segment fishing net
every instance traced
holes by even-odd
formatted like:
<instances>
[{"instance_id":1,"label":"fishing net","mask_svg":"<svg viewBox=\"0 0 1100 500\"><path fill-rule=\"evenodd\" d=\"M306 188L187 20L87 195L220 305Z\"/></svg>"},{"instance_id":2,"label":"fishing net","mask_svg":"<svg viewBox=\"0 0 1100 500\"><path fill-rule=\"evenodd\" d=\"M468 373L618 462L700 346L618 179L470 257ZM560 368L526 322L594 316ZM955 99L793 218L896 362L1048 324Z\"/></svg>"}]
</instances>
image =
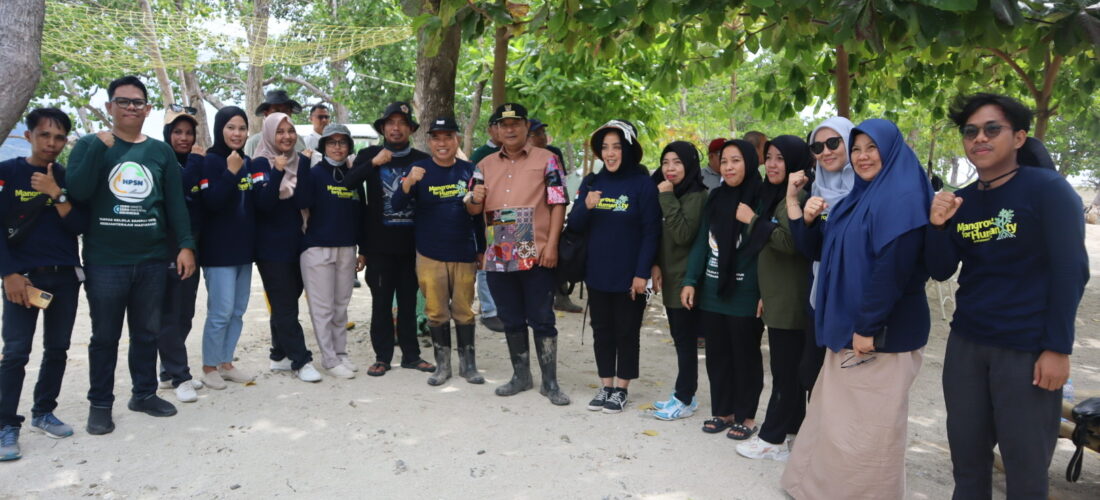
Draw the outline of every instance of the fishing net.
<instances>
[{"instance_id":1,"label":"fishing net","mask_svg":"<svg viewBox=\"0 0 1100 500\"><path fill-rule=\"evenodd\" d=\"M200 17L161 12L144 13L135 1L133 10L113 9L94 4L79 4L62 1L48 1L41 51L79 65L90 65L98 69L128 71L154 67L173 68L191 68L207 64L228 63L306 65L329 60L342 60L369 48L401 41L414 35L413 28L407 26L385 27L367 27L302 23L269 23L269 33L261 43L249 43L249 32L266 20L249 17Z\"/></svg>"}]
</instances>

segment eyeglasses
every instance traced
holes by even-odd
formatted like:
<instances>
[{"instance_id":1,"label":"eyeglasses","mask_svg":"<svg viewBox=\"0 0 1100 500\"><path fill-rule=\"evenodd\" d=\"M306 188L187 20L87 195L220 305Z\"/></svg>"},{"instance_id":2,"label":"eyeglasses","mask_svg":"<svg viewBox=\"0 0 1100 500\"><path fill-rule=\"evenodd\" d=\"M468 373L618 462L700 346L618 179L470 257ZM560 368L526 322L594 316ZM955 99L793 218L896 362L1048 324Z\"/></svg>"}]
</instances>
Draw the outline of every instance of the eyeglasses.
<instances>
[{"instance_id":1,"label":"eyeglasses","mask_svg":"<svg viewBox=\"0 0 1100 500\"><path fill-rule=\"evenodd\" d=\"M857 356L856 352L853 350L845 350L845 357L841 363L840 368L844 369L851 368L872 362L877 358L872 354L861 358Z\"/></svg>"},{"instance_id":2,"label":"eyeglasses","mask_svg":"<svg viewBox=\"0 0 1100 500\"><path fill-rule=\"evenodd\" d=\"M983 131L987 139L992 139L998 136L1002 130L1006 127L1006 125L994 122L987 122L984 126L980 127L968 124L961 128L961 133L966 140L973 140L977 138L979 131Z\"/></svg>"},{"instance_id":3,"label":"eyeglasses","mask_svg":"<svg viewBox=\"0 0 1100 500\"><path fill-rule=\"evenodd\" d=\"M829 150L834 150L838 149L842 141L841 137L837 136L826 139L824 142L814 142L810 144L810 149L813 154L821 154L827 146Z\"/></svg>"},{"instance_id":4,"label":"eyeglasses","mask_svg":"<svg viewBox=\"0 0 1100 500\"><path fill-rule=\"evenodd\" d=\"M331 119L330 115L317 115L315 116L318 120L327 121Z\"/></svg>"},{"instance_id":5,"label":"eyeglasses","mask_svg":"<svg viewBox=\"0 0 1100 500\"><path fill-rule=\"evenodd\" d=\"M146 106L148 103L148 101L144 99L133 99L121 97L117 97L110 100L116 105L125 108L133 107L134 108L140 108Z\"/></svg>"},{"instance_id":6,"label":"eyeglasses","mask_svg":"<svg viewBox=\"0 0 1100 500\"><path fill-rule=\"evenodd\" d=\"M197 114L197 109L193 107L188 106L184 106L177 104L173 103L168 105L168 109L174 112L184 112L188 114L193 115ZM119 105L123 105L120 101ZM117 98L115 102L118 102Z\"/></svg>"}]
</instances>

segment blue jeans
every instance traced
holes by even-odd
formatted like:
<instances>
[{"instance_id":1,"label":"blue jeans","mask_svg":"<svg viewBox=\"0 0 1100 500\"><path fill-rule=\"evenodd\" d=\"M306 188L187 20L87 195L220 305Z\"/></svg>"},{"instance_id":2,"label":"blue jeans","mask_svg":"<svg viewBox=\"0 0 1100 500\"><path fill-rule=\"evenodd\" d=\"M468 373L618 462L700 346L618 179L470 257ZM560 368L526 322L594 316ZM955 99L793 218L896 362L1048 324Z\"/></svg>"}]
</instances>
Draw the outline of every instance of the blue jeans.
<instances>
[{"instance_id":1,"label":"blue jeans","mask_svg":"<svg viewBox=\"0 0 1100 500\"><path fill-rule=\"evenodd\" d=\"M166 287L162 309L162 317L160 334L158 338L158 350L161 362L160 381L171 381L175 388L182 383L192 379L188 362L185 342L192 328L199 278L198 272L185 280L180 279L175 263L171 263L167 266L166 277Z\"/></svg>"},{"instance_id":2,"label":"blue jeans","mask_svg":"<svg viewBox=\"0 0 1100 500\"><path fill-rule=\"evenodd\" d=\"M487 272L487 280L492 293L496 298L498 307L497 312L507 332L525 332L529 325L536 337L554 337L558 334L555 325L555 314L553 310L554 291L556 286L556 279L551 269L537 267L531 270L507 272Z\"/></svg>"},{"instance_id":3,"label":"blue jeans","mask_svg":"<svg viewBox=\"0 0 1100 500\"><path fill-rule=\"evenodd\" d=\"M35 388L32 416L36 417L53 411L57 406L57 399L66 367L67 353L77 309L80 284L72 267L68 266L48 271L30 273L28 277L36 288L52 293L54 297L49 307L44 310L43 355ZM25 377L25 366L28 362L39 313L37 308L27 308L4 299L2 327L3 357L0 361L0 426L19 426L24 418L16 413Z\"/></svg>"},{"instance_id":4,"label":"blue jeans","mask_svg":"<svg viewBox=\"0 0 1100 500\"><path fill-rule=\"evenodd\" d=\"M476 276L477 295L480 303L481 315L482 318L489 318L497 316L497 309L494 300L490 291L487 276L486 270L478 270Z\"/></svg>"},{"instance_id":5,"label":"blue jeans","mask_svg":"<svg viewBox=\"0 0 1100 500\"><path fill-rule=\"evenodd\" d=\"M247 308L251 287L252 264L234 266L214 266L202 268L208 294L207 309L207 317L204 325L202 354L204 366L216 366L233 361L235 350L243 328L243 315Z\"/></svg>"},{"instance_id":6,"label":"blue jeans","mask_svg":"<svg viewBox=\"0 0 1100 500\"><path fill-rule=\"evenodd\" d=\"M165 262L152 261L133 265L89 265L85 266L86 280L86 293L92 324L92 334L88 349L90 386L88 398L92 406L110 408L114 401L114 385L119 343L124 319L127 323L130 339L128 361L134 398L142 399L155 394L157 387L157 342L165 284Z\"/></svg>"}]
</instances>

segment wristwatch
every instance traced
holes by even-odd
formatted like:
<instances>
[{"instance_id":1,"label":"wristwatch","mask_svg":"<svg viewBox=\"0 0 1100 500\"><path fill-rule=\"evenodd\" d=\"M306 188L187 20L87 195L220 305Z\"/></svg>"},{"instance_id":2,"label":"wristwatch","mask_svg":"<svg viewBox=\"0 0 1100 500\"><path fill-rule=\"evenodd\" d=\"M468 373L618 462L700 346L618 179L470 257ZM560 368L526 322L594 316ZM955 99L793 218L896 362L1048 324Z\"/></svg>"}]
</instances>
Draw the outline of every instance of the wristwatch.
<instances>
[{"instance_id":1,"label":"wristwatch","mask_svg":"<svg viewBox=\"0 0 1100 500\"><path fill-rule=\"evenodd\" d=\"M58 197L54 200L56 204L61 204L68 203L67 191L65 188L61 188L61 191Z\"/></svg>"}]
</instances>

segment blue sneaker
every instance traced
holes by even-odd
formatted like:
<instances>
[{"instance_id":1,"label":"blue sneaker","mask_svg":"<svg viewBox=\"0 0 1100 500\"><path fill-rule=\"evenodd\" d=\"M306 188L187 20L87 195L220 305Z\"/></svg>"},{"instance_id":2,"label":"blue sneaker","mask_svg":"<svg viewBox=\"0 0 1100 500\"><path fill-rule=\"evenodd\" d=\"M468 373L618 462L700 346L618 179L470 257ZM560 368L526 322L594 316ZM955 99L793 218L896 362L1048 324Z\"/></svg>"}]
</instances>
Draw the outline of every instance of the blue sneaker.
<instances>
[{"instance_id":1,"label":"blue sneaker","mask_svg":"<svg viewBox=\"0 0 1100 500\"><path fill-rule=\"evenodd\" d=\"M696 398L693 398L690 405L685 405L673 396L663 408L654 413L655 418L668 421L686 418L692 416L698 407L698 402Z\"/></svg>"},{"instance_id":2,"label":"blue sneaker","mask_svg":"<svg viewBox=\"0 0 1100 500\"><path fill-rule=\"evenodd\" d=\"M657 410L661 410L668 406L675 400L676 400L675 396L675 392L670 394L670 395L668 400L662 401L658 401L653 403L653 407Z\"/></svg>"},{"instance_id":3,"label":"blue sneaker","mask_svg":"<svg viewBox=\"0 0 1100 500\"><path fill-rule=\"evenodd\" d=\"M41 431L51 438L60 439L73 435L73 431L72 427L62 422L51 413L32 418L31 426Z\"/></svg>"},{"instance_id":4,"label":"blue sneaker","mask_svg":"<svg viewBox=\"0 0 1100 500\"><path fill-rule=\"evenodd\" d=\"M8 425L0 429L0 461L13 461L21 458L21 452L18 442L20 427Z\"/></svg>"}]
</instances>

